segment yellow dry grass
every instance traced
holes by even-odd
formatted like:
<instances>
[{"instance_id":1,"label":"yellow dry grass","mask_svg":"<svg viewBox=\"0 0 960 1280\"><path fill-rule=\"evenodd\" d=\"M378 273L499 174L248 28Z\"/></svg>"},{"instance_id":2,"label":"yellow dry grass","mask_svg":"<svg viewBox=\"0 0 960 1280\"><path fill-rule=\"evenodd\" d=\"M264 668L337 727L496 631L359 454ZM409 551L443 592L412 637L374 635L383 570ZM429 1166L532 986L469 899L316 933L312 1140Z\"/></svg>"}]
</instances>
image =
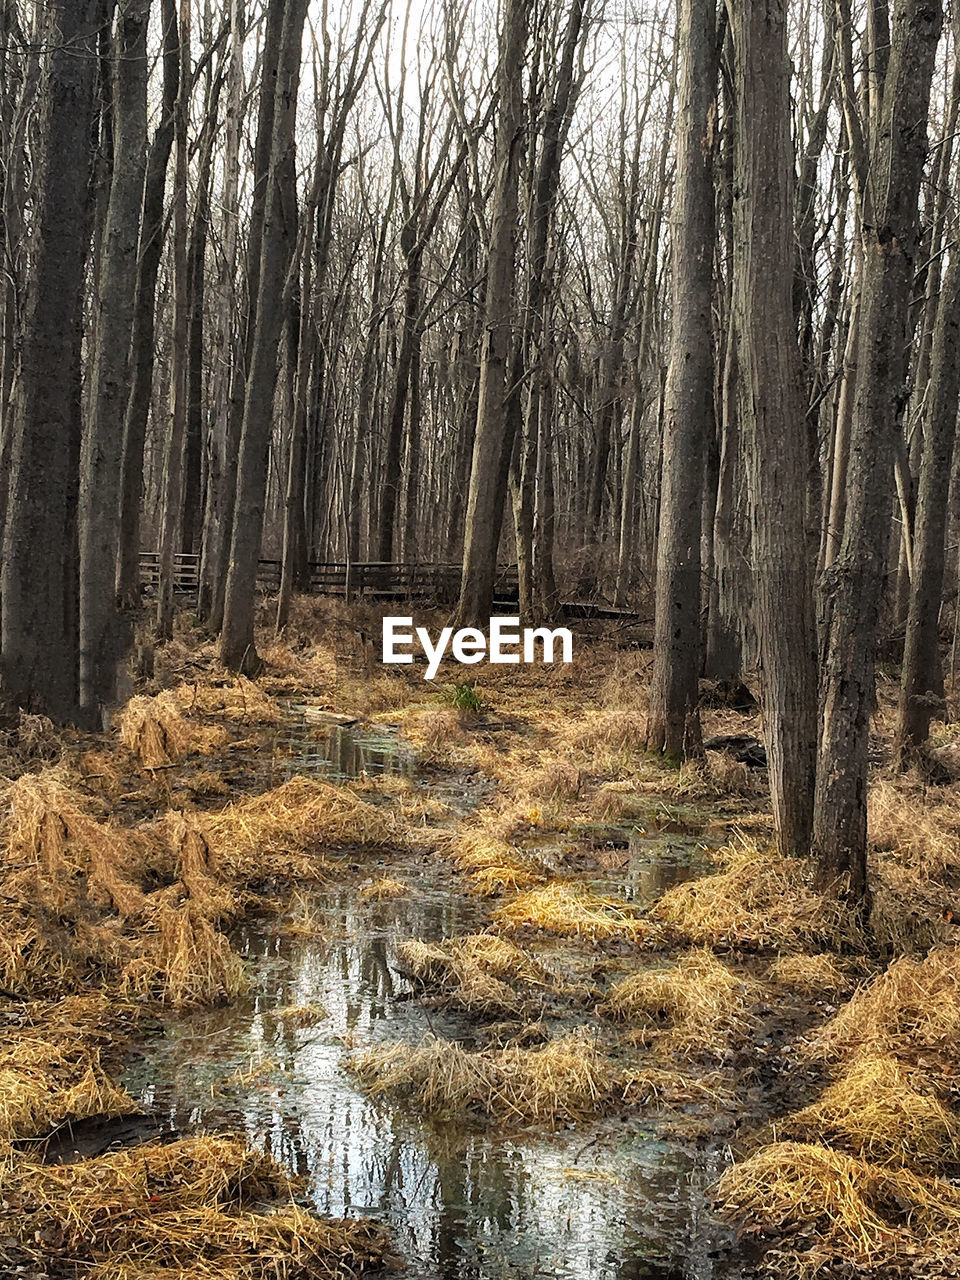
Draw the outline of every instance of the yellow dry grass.
<instances>
[{"instance_id":1,"label":"yellow dry grass","mask_svg":"<svg viewBox=\"0 0 960 1280\"><path fill-rule=\"evenodd\" d=\"M229 1138L197 1137L165 1145L149 1144L66 1166L42 1166L13 1158L0 1167L0 1216L5 1234L13 1237L25 1252L42 1256L51 1223L57 1223L59 1255L98 1280L147 1275L187 1275L208 1280L302 1280L360 1274L382 1265L386 1244L381 1228L368 1222L317 1218L297 1207L291 1197L300 1189L272 1160Z\"/></svg>"},{"instance_id":2,"label":"yellow dry grass","mask_svg":"<svg viewBox=\"0 0 960 1280\"><path fill-rule=\"evenodd\" d=\"M567 730L564 736L570 746L602 757L626 754L644 749L646 736L645 713L641 710L608 707L599 711L589 713Z\"/></svg>"},{"instance_id":3,"label":"yellow dry grass","mask_svg":"<svg viewBox=\"0 0 960 1280\"><path fill-rule=\"evenodd\" d=\"M960 1161L960 1119L937 1098L929 1087L917 1087L908 1069L891 1057L867 1057L857 1060L840 1080L828 1087L816 1103L782 1120L776 1125L777 1138L836 1145L860 1158L879 1163L939 1166L954 1165Z\"/></svg>"},{"instance_id":4,"label":"yellow dry grass","mask_svg":"<svg viewBox=\"0 0 960 1280\"><path fill-rule=\"evenodd\" d=\"M726 1215L772 1236L801 1232L806 1251L794 1256L792 1271L799 1275L815 1275L830 1257L843 1257L869 1267L905 1254L933 1258L960 1244L960 1190L940 1178L921 1177L905 1169L881 1167L816 1144L778 1143L766 1147L722 1176L716 1196Z\"/></svg>"},{"instance_id":5,"label":"yellow dry grass","mask_svg":"<svg viewBox=\"0 0 960 1280\"><path fill-rule=\"evenodd\" d=\"M5 1140L43 1135L59 1123L95 1115L116 1116L140 1110L132 1098L110 1080L100 1064L99 1049L79 1036L65 1037L59 1027L55 1027L56 1036L29 1035L16 1043L8 1042L0 1051L0 1139Z\"/></svg>"},{"instance_id":6,"label":"yellow dry grass","mask_svg":"<svg viewBox=\"0 0 960 1280\"><path fill-rule=\"evenodd\" d=\"M534 997L555 986L553 975L515 944L494 934L477 934L440 943L427 943L414 939L400 942L397 947L398 966L423 988L439 995L445 1001L479 1014L516 1014L526 1009Z\"/></svg>"},{"instance_id":7,"label":"yellow dry grass","mask_svg":"<svg viewBox=\"0 0 960 1280\"><path fill-rule=\"evenodd\" d=\"M422 760L440 763L454 756L457 750L471 741L467 716L453 708L429 704L425 705L415 703L410 706L392 710L383 717L398 725L404 738L414 746Z\"/></svg>"},{"instance_id":8,"label":"yellow dry grass","mask_svg":"<svg viewBox=\"0 0 960 1280\"><path fill-rule=\"evenodd\" d=\"M383 877L361 887L358 894L358 900L362 903L377 903L406 897L410 891L410 884L388 877Z\"/></svg>"},{"instance_id":9,"label":"yellow dry grass","mask_svg":"<svg viewBox=\"0 0 960 1280\"><path fill-rule=\"evenodd\" d=\"M231 722L253 725L270 725L280 722L282 713L278 704L263 691L258 684L242 676L234 680L228 680L216 683L209 682L181 683L170 691L169 698L187 716L197 715L215 716Z\"/></svg>"},{"instance_id":10,"label":"yellow dry grass","mask_svg":"<svg viewBox=\"0 0 960 1280\"><path fill-rule=\"evenodd\" d=\"M862 1055L876 1056L890 1053L905 1057L922 1053L939 1052L955 1061L960 1053L960 946L936 950L923 959L901 958L855 995L811 1040L810 1052L828 1059L846 1059Z\"/></svg>"},{"instance_id":11,"label":"yellow dry grass","mask_svg":"<svg viewBox=\"0 0 960 1280\"><path fill-rule=\"evenodd\" d=\"M754 1023L749 1010L764 996L764 987L746 973L734 971L705 949L698 949L681 955L674 965L643 970L627 977L614 986L599 1011L613 1017L632 1021L643 1020L666 1026L661 1040L673 1051L684 1054L700 1052L723 1053L734 1036L741 1035Z\"/></svg>"},{"instance_id":12,"label":"yellow dry grass","mask_svg":"<svg viewBox=\"0 0 960 1280\"><path fill-rule=\"evenodd\" d=\"M189 898L182 902L161 901L143 929L144 953L128 963L122 974L121 989L126 993L149 997L176 1008L227 1001L246 988L246 975L242 960L198 904Z\"/></svg>"},{"instance_id":13,"label":"yellow dry grass","mask_svg":"<svg viewBox=\"0 0 960 1280\"><path fill-rule=\"evenodd\" d=\"M718 873L674 886L655 905L652 912L692 942L712 946L723 944L758 949L775 948L784 952L804 950L812 943L835 944L841 936L842 911L834 897L818 892L812 885L812 869L801 859L781 859L775 853L744 840L719 852L721 869Z\"/></svg>"},{"instance_id":14,"label":"yellow dry grass","mask_svg":"<svg viewBox=\"0 0 960 1280\"><path fill-rule=\"evenodd\" d=\"M147 899L141 886L145 869L158 854L158 841L153 834L129 831L94 818L89 800L75 794L58 768L20 777L5 789L6 810L0 832L0 984L19 992L60 994L78 988L119 966L135 949L135 940L123 932L122 920L143 911Z\"/></svg>"},{"instance_id":15,"label":"yellow dry grass","mask_svg":"<svg viewBox=\"0 0 960 1280\"><path fill-rule=\"evenodd\" d=\"M318 1003L302 1003L283 1006L273 1010L273 1017L286 1025L297 1028L313 1026L325 1019L327 1015L326 1009Z\"/></svg>"},{"instance_id":16,"label":"yellow dry grass","mask_svg":"<svg viewBox=\"0 0 960 1280\"><path fill-rule=\"evenodd\" d=\"M154 697L135 696L124 707L118 718L118 724L121 740L137 757L145 769L156 769L178 763L190 753L212 754L225 746L228 736L222 728L191 724L181 713L177 694L166 691Z\"/></svg>"},{"instance_id":17,"label":"yellow dry grass","mask_svg":"<svg viewBox=\"0 0 960 1280\"><path fill-rule=\"evenodd\" d=\"M494 914L494 920L509 928L533 928L555 934L584 937L596 940L617 937L638 943L649 939L654 931L630 903L612 896L600 896L575 881L553 880L543 887L530 890L501 906Z\"/></svg>"},{"instance_id":18,"label":"yellow dry grass","mask_svg":"<svg viewBox=\"0 0 960 1280\"><path fill-rule=\"evenodd\" d=\"M850 989L852 982L849 971L833 956L827 953L806 954L798 953L779 957L769 967L768 976L774 982L794 989L806 996L831 998Z\"/></svg>"},{"instance_id":19,"label":"yellow dry grass","mask_svg":"<svg viewBox=\"0 0 960 1280\"><path fill-rule=\"evenodd\" d=\"M494 896L509 890L524 889L543 883L545 876L543 867L534 854L523 851L507 841L492 834L484 828L465 828L441 843L440 851L448 854L459 868L469 874L473 891L482 896Z\"/></svg>"},{"instance_id":20,"label":"yellow dry grass","mask_svg":"<svg viewBox=\"0 0 960 1280\"><path fill-rule=\"evenodd\" d=\"M205 816L203 826L211 845L236 874L262 873L264 858L318 853L324 846L383 845L402 847L405 842L405 829L388 807L365 801L348 788L333 785L316 778L298 776L265 793L244 798L217 812ZM308 864L299 862L298 869L309 874Z\"/></svg>"},{"instance_id":21,"label":"yellow dry grass","mask_svg":"<svg viewBox=\"0 0 960 1280\"><path fill-rule=\"evenodd\" d=\"M914 774L874 778L868 792L868 829L871 845L881 851L895 854L920 868L926 875L935 875L960 864L960 805L957 801L955 788L931 788Z\"/></svg>"},{"instance_id":22,"label":"yellow dry grass","mask_svg":"<svg viewBox=\"0 0 960 1280\"><path fill-rule=\"evenodd\" d=\"M534 1121L549 1124L580 1119L620 1105L632 1076L612 1060L587 1036L574 1033L537 1048L509 1048L471 1053L451 1041L431 1038L418 1046L394 1043L375 1046L354 1055L349 1063L371 1096L384 1096L404 1101L425 1113L454 1118L467 1113L521 1122Z\"/></svg>"}]
</instances>

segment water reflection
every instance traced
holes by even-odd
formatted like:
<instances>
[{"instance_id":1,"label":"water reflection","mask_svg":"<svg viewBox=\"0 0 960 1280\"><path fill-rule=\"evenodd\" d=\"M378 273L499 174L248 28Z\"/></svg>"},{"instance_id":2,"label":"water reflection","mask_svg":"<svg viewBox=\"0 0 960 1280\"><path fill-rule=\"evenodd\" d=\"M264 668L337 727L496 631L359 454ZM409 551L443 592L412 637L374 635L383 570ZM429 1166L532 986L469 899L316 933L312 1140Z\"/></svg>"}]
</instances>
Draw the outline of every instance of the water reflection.
<instances>
[{"instance_id":1,"label":"water reflection","mask_svg":"<svg viewBox=\"0 0 960 1280\"><path fill-rule=\"evenodd\" d=\"M413 778L415 757L412 751L401 744L395 734L363 728L354 723L337 723L324 711L304 702L284 707L284 718L275 740L275 750L285 778L304 774L324 777L334 781L343 781L360 777L385 775Z\"/></svg>"},{"instance_id":2,"label":"water reflection","mask_svg":"<svg viewBox=\"0 0 960 1280\"><path fill-rule=\"evenodd\" d=\"M550 1135L480 1132L423 1124L399 1110L372 1105L340 1067L344 1048L391 1038L418 1042L426 1032L468 1039L470 1027L456 1018L425 1011L391 967L397 939L411 935L434 939L475 929L482 922L473 905L454 898L425 874L409 899L360 909L353 888L332 888L311 905L322 925L313 937L258 925L244 929L237 941L250 961L255 990L231 1007L169 1018L166 1036L149 1045L128 1070L124 1083L179 1128L231 1126L308 1178L312 1202L325 1213L370 1213L388 1223L411 1276L432 1280L556 1277L560 1280L710 1280L713 1274L704 1190L719 1172L718 1156L696 1155L653 1139L638 1115ZM324 1016L312 1026L295 1025L283 1009L304 1004L324 1007Z\"/></svg>"}]
</instances>

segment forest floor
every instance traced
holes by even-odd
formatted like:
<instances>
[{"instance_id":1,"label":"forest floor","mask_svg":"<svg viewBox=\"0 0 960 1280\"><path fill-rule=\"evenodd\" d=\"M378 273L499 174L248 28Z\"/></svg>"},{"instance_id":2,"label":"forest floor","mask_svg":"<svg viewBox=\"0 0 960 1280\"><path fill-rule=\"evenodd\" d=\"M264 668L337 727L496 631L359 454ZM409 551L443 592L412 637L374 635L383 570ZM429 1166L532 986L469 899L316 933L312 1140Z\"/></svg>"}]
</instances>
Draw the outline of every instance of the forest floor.
<instances>
[{"instance_id":1,"label":"forest floor","mask_svg":"<svg viewBox=\"0 0 960 1280\"><path fill-rule=\"evenodd\" d=\"M423 1275L669 1276L960 1275L960 953L953 921L960 884L960 734L938 726L935 782L887 768L894 685L881 685L870 801L874 901L868 930L854 929L804 863L774 856L764 773L711 750L700 764L671 770L642 749L649 654L623 627L583 627L571 666L444 668L430 684L419 666L383 668L369 646L379 615L302 599L282 637L260 636L265 670L255 682L228 677L186 614L150 680L103 735L58 734L42 718L25 716L5 744L0 910L0 1274L77 1277L279 1277L355 1275L401 1260ZM704 688L704 734L759 735L759 719ZM555 1263L533 1262L513 1245L535 1225ZM450 1232L426 1212L439 1197L454 1215Z\"/></svg>"}]
</instances>

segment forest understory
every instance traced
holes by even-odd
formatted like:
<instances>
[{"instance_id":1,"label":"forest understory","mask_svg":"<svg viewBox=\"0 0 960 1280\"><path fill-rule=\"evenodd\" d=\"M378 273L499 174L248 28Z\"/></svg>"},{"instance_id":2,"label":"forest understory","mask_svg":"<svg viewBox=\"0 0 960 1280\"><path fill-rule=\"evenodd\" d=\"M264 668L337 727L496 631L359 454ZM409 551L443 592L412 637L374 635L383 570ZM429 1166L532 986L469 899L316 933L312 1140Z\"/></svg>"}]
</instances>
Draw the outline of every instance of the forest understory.
<instances>
[{"instance_id":1,"label":"forest understory","mask_svg":"<svg viewBox=\"0 0 960 1280\"><path fill-rule=\"evenodd\" d=\"M643 706L651 658L641 630L583 624L575 666L475 668L469 685L451 662L427 685L419 668L373 668L363 635L380 624L373 610L298 597L279 639L261 613L262 672L254 681L226 673L190 614L180 614L174 639L157 651L156 670L103 735L56 729L26 714L4 742L4 818L0 923L0 1142L0 1275L74 1277L290 1277L358 1275L396 1264L403 1250L375 1215L332 1219L315 1214L303 1179L232 1130L172 1132L120 1085L125 1061L173 1015L236 1001L256 976L234 943L240 921L264 918L307 936L323 930L307 909L313 889L340 885L371 919L382 919L436 875L476 927L441 940L397 936L389 961L430 1020L454 1014L465 1034L345 1040L338 1068L385 1113L432 1131L477 1129L490 1137L584 1130L610 1116L692 1149L714 1147L725 1170L708 1192L719 1227L709 1275L944 1277L960 1268L959 996L956 909L960 872L960 746L953 723L936 725L925 775L890 769L894 681L881 678L870 742L871 916L859 926L817 885L813 865L774 853L765 771L708 748L704 760L672 768L645 749ZM310 771L280 732L289 706L312 707L318 740L338 718L390 733L415 752L415 772L335 781ZM657 896L596 891L597 879L627 869L641 842L677 837L695 851L686 873ZM700 692L705 737L762 738L757 711L705 682ZM327 1014L317 1002L274 1011L291 1028L321 1027ZM649 1275L687 1274L654 1258ZM251 1079L276 1064L251 1062ZM588 1165L580 1177L613 1177Z\"/></svg>"}]
</instances>

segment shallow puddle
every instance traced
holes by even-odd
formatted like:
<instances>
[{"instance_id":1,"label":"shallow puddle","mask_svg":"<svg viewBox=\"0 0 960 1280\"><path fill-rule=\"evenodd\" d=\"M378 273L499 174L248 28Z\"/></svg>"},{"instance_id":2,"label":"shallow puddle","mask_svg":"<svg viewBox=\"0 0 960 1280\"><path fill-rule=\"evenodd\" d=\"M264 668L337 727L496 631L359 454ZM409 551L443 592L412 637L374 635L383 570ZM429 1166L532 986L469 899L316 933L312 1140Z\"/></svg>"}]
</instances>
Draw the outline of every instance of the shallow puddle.
<instances>
[{"instance_id":1,"label":"shallow puddle","mask_svg":"<svg viewBox=\"0 0 960 1280\"><path fill-rule=\"evenodd\" d=\"M389 1038L417 1042L429 1032L470 1042L470 1024L426 1010L392 969L396 941L407 936L435 939L470 932L485 923L485 907L453 893L445 871L425 862L405 872L415 891L397 902L358 906L356 885L332 887L299 902L291 924L274 920L249 923L236 938L250 964L252 991L227 1008L169 1016L165 1034L143 1046L124 1077L126 1087L180 1130L235 1129L308 1178L311 1202L324 1213L371 1214L389 1225L408 1275L424 1280L535 1280L712 1280L715 1274L705 1193L724 1163L719 1152L697 1152L656 1140L642 1113L535 1136L428 1125L398 1108L370 1103L341 1066L345 1050ZM284 1007L322 1005L323 1013L312 1026L292 1025ZM404 879L403 863L376 871Z\"/></svg>"},{"instance_id":2,"label":"shallow puddle","mask_svg":"<svg viewBox=\"0 0 960 1280\"><path fill-rule=\"evenodd\" d=\"M415 754L403 744L395 733L379 732L354 722L339 723L331 715L309 703L290 703L283 707L283 719L274 741L274 752L284 779L297 775L319 776L338 782L364 777L389 776L413 778L415 770Z\"/></svg>"}]
</instances>

